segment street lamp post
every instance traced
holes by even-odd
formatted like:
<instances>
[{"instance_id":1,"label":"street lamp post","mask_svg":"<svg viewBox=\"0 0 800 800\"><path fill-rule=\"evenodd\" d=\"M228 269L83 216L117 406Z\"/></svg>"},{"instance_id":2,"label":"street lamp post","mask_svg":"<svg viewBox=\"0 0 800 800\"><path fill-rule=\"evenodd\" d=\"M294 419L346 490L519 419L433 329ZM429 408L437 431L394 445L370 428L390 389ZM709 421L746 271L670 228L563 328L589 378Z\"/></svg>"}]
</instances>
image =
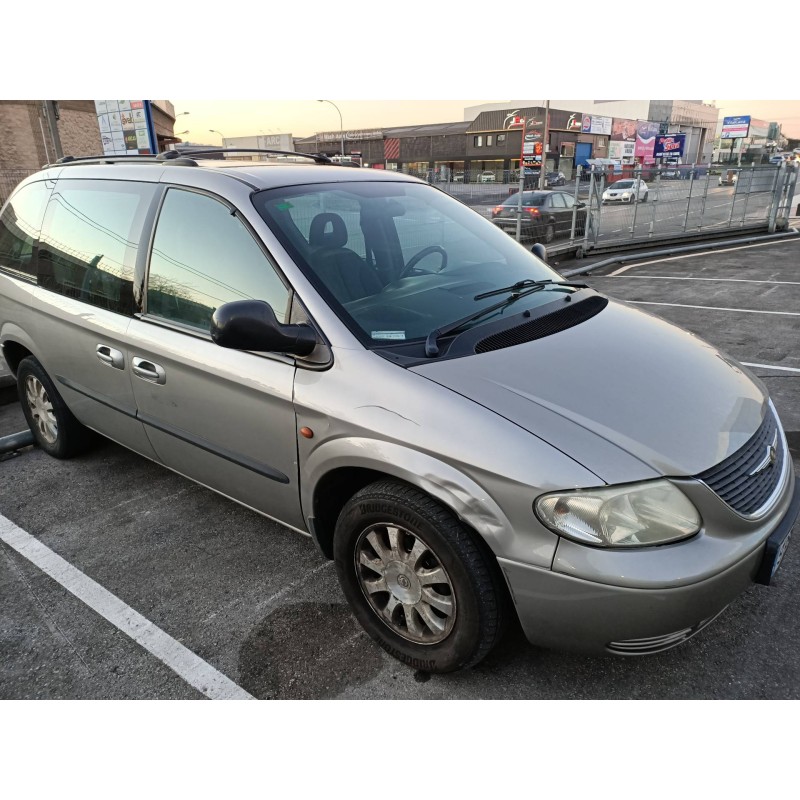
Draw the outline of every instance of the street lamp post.
<instances>
[{"instance_id":1,"label":"street lamp post","mask_svg":"<svg viewBox=\"0 0 800 800\"><path fill-rule=\"evenodd\" d=\"M336 104L329 100L320 100L316 101L322 103L326 102L334 106L338 113L340 118L340 128L341 150L341 156L344 157L344 146L343 125L341 112Z\"/></svg>"},{"instance_id":2,"label":"street lamp post","mask_svg":"<svg viewBox=\"0 0 800 800\"><path fill-rule=\"evenodd\" d=\"M222 142L223 147L224 147L226 138L223 133L217 130L213 129L209 129L209 132L215 133L221 136Z\"/></svg>"}]
</instances>

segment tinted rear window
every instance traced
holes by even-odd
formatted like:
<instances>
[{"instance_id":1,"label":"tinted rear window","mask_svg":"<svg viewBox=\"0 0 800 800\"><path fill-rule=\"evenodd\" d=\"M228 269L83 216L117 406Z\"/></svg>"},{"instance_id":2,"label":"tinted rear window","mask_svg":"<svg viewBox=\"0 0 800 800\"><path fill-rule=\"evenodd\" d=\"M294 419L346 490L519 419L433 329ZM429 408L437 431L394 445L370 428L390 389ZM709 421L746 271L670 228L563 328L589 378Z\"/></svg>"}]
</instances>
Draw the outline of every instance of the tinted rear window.
<instances>
[{"instance_id":1,"label":"tinted rear window","mask_svg":"<svg viewBox=\"0 0 800 800\"><path fill-rule=\"evenodd\" d=\"M544 204L547 195L531 192L523 192L522 199L523 205L528 206L540 206ZM505 200L503 204L505 206L517 206L519 201L517 192Z\"/></svg>"},{"instance_id":2,"label":"tinted rear window","mask_svg":"<svg viewBox=\"0 0 800 800\"><path fill-rule=\"evenodd\" d=\"M35 278L34 252L39 238L44 210L50 191L44 182L37 182L28 185L19 190L9 202L0 218L0 268L20 277Z\"/></svg>"}]
</instances>

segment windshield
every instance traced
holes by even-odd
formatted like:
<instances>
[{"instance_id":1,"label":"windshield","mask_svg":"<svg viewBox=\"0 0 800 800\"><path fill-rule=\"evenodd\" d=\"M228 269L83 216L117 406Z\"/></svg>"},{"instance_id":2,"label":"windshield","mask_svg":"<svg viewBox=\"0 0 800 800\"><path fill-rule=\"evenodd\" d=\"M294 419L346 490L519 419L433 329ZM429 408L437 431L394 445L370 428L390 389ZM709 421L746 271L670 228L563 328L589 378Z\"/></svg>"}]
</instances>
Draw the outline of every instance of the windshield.
<instances>
[{"instance_id":1,"label":"windshield","mask_svg":"<svg viewBox=\"0 0 800 800\"><path fill-rule=\"evenodd\" d=\"M266 190L253 196L256 209L322 296L367 347L425 339L431 331L498 303L496 297L475 297L523 280L561 280L561 276L489 221L445 193L426 185L401 182L355 181L296 186ZM504 315L511 315L553 300L551 292L538 292L474 321L467 328Z\"/></svg>"},{"instance_id":2,"label":"windshield","mask_svg":"<svg viewBox=\"0 0 800 800\"><path fill-rule=\"evenodd\" d=\"M628 189L633 188L634 184L633 180L621 180L613 184L611 188L620 189Z\"/></svg>"}]
</instances>

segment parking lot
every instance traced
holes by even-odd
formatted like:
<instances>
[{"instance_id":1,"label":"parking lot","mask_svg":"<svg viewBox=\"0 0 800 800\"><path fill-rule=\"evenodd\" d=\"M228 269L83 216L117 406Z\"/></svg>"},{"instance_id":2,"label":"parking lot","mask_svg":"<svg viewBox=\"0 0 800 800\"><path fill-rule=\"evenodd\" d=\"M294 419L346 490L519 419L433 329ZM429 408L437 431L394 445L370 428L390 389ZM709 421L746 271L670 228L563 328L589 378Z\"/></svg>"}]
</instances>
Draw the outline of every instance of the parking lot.
<instances>
[{"instance_id":1,"label":"parking lot","mask_svg":"<svg viewBox=\"0 0 800 800\"><path fill-rule=\"evenodd\" d=\"M677 649L646 658L592 657L534 649L513 623L500 645L475 669L451 675L432 675L406 668L375 645L355 622L339 589L332 563L325 560L311 541L108 441L85 456L58 462L34 447L0 460L0 698L160 698L247 697L278 699L354 698L457 699L711 699L726 698L797 699L800 693L800 553L796 541L789 549L772 587L752 586L714 624ZM724 251L625 264L584 278L592 287L684 327L742 361L766 386L782 419L797 470L800 463L800 241L785 240ZM25 424L18 402L0 404L0 437L23 429ZM557 264L562 271L585 263Z\"/></svg>"}]
</instances>

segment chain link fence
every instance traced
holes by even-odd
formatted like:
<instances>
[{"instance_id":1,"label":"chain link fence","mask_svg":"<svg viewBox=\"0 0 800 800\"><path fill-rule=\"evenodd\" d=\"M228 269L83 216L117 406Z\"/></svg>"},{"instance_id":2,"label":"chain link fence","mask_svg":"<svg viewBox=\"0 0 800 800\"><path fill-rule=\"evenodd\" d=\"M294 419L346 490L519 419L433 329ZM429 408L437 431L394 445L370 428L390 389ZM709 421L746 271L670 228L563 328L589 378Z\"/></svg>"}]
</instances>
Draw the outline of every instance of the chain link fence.
<instances>
[{"instance_id":1,"label":"chain link fence","mask_svg":"<svg viewBox=\"0 0 800 800\"><path fill-rule=\"evenodd\" d=\"M547 189L570 195L571 216L579 220L585 213L586 225L561 221L555 225L558 240L547 244L549 248L581 247L582 251L657 238L677 238L695 234L722 232L755 226L775 226L776 222L793 215L791 204L797 182L797 167L793 165L732 166L727 164L669 165L627 168L619 172L603 169L583 170L568 179L555 173L548 174ZM468 183L430 180L430 174L418 175L474 208L489 219L495 216L497 205L517 195L520 175L514 171L501 171L494 180L470 177ZM526 188L538 189L538 174L526 176Z\"/></svg>"}]
</instances>

